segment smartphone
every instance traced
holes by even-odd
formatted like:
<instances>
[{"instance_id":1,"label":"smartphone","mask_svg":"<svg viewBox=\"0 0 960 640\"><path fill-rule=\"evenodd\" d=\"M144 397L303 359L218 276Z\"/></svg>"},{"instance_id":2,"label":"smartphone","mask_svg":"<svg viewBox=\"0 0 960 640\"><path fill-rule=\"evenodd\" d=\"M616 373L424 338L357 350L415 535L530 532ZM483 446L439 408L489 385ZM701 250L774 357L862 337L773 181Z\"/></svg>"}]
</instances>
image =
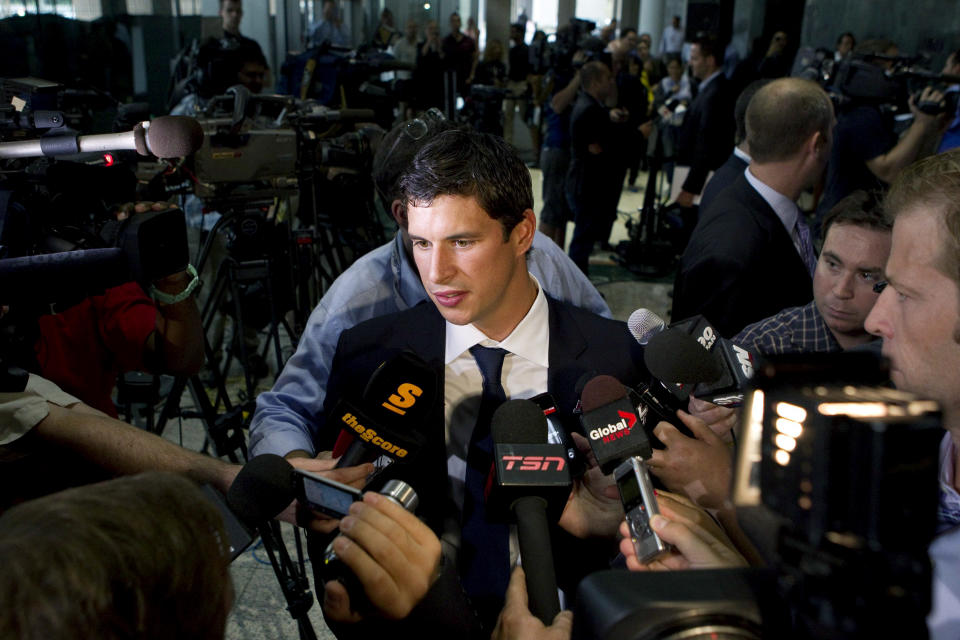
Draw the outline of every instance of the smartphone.
<instances>
[{"instance_id":1,"label":"smartphone","mask_svg":"<svg viewBox=\"0 0 960 640\"><path fill-rule=\"evenodd\" d=\"M316 474L294 468L297 480L298 499L310 508L335 518L341 518L347 515L350 505L354 502L362 499L363 492L350 486L337 482Z\"/></svg>"},{"instance_id":2,"label":"smartphone","mask_svg":"<svg viewBox=\"0 0 960 640\"><path fill-rule=\"evenodd\" d=\"M669 550L669 547L654 531L650 525L650 518L659 513L655 494L649 472L643 459L638 456L633 456L621 463L613 472L620 494L633 544L638 560L645 565Z\"/></svg>"}]
</instances>

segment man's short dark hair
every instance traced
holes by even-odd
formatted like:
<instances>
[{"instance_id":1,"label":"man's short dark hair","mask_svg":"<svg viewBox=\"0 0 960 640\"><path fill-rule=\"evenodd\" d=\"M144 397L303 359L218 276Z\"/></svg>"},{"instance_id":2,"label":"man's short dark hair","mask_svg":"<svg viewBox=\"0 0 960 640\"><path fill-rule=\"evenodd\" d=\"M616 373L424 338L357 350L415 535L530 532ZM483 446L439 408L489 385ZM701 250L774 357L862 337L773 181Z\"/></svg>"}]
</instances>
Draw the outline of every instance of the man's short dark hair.
<instances>
[{"instance_id":1,"label":"man's short dark hair","mask_svg":"<svg viewBox=\"0 0 960 640\"><path fill-rule=\"evenodd\" d=\"M0 516L0 593L5 609L0 619L0 637L54 640L76 638L164 640L170 638L223 638L233 592L229 572L229 547L220 514L191 481L170 473L151 472L67 490L18 505Z\"/></svg>"},{"instance_id":2,"label":"man's short dark hair","mask_svg":"<svg viewBox=\"0 0 960 640\"><path fill-rule=\"evenodd\" d=\"M584 89L588 90L611 73L610 68L604 63L598 60L594 60L584 64L580 71L581 85Z\"/></svg>"},{"instance_id":3,"label":"man's short dark hair","mask_svg":"<svg viewBox=\"0 0 960 640\"><path fill-rule=\"evenodd\" d=\"M757 91L770 82L772 79L761 79L753 82L746 87L738 97L735 106L734 112L736 127L736 137L735 141L738 145L745 140L747 136L746 125L746 112L750 101Z\"/></svg>"},{"instance_id":4,"label":"man's short dark hair","mask_svg":"<svg viewBox=\"0 0 960 640\"><path fill-rule=\"evenodd\" d=\"M884 211L882 205L882 196L879 192L860 189L853 192L836 203L825 216L822 225L822 236L825 241L830 228L835 224L846 224L858 226L880 231L890 231L892 227L891 221Z\"/></svg>"},{"instance_id":5,"label":"man's short dark hair","mask_svg":"<svg viewBox=\"0 0 960 640\"><path fill-rule=\"evenodd\" d=\"M850 37L852 41L852 46L856 47L856 38L852 32L847 31L840 34L836 41L837 46L842 42L845 37Z\"/></svg>"},{"instance_id":6,"label":"man's short dark hair","mask_svg":"<svg viewBox=\"0 0 960 640\"><path fill-rule=\"evenodd\" d=\"M621 37L625 37L631 33L637 34L637 30L631 27L627 27L621 30Z\"/></svg>"},{"instance_id":7,"label":"man's short dark hair","mask_svg":"<svg viewBox=\"0 0 960 640\"><path fill-rule=\"evenodd\" d=\"M830 99L820 86L811 80L790 77L775 80L758 90L747 106L746 117L747 139L752 160L760 163L786 160L800 151L807 140L816 132L827 133L833 126L833 109Z\"/></svg>"},{"instance_id":8,"label":"man's short dark hair","mask_svg":"<svg viewBox=\"0 0 960 640\"><path fill-rule=\"evenodd\" d=\"M400 181L405 206L429 206L437 198L443 196L473 197L487 214L502 225L505 242L516 225L524 219L524 211L533 208L534 202L530 173L511 145L498 136L459 129L454 129L438 133L417 152L411 165Z\"/></svg>"},{"instance_id":9,"label":"man's short dark hair","mask_svg":"<svg viewBox=\"0 0 960 640\"><path fill-rule=\"evenodd\" d=\"M718 40L715 36L708 34L697 36L692 44L698 45L701 56L705 57L713 57L717 66L720 66L723 62L723 51Z\"/></svg>"},{"instance_id":10,"label":"man's short dark hair","mask_svg":"<svg viewBox=\"0 0 960 640\"><path fill-rule=\"evenodd\" d=\"M455 128L454 124L444 119L440 112L430 111L419 115L394 127L383 137L373 158L372 175L377 192L381 198L385 208L389 210L394 200L402 199L399 182L404 172L410 165L414 157L421 147L440 132Z\"/></svg>"}]
</instances>

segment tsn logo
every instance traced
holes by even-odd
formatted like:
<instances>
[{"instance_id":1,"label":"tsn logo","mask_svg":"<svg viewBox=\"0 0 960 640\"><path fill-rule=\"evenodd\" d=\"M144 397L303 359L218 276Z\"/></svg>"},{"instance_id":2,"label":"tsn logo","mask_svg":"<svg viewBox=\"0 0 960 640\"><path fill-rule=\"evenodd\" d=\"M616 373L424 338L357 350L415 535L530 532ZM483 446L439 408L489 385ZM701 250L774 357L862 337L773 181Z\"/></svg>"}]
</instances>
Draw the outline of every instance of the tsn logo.
<instances>
[{"instance_id":1,"label":"tsn logo","mask_svg":"<svg viewBox=\"0 0 960 640\"><path fill-rule=\"evenodd\" d=\"M560 471L565 468L566 462L564 458L555 456L534 456L502 455L501 460L506 463L505 470L513 470L516 463L521 463L517 471L545 471L549 470L549 466L552 462L556 462L556 471Z\"/></svg>"},{"instance_id":2,"label":"tsn logo","mask_svg":"<svg viewBox=\"0 0 960 640\"><path fill-rule=\"evenodd\" d=\"M423 392L421 388L411 383L401 383L396 392L388 397L387 401L383 402L381 406L401 416L406 414L406 410L412 407L415 403L417 398L421 396Z\"/></svg>"}]
</instances>

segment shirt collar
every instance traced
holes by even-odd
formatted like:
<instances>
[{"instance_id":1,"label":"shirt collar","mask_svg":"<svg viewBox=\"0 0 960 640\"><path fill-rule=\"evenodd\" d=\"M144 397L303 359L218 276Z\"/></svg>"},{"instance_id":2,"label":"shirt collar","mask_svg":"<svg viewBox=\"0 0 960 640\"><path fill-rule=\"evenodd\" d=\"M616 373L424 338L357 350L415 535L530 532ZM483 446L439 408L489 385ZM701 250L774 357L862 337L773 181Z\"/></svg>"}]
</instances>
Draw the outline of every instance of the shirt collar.
<instances>
[{"instance_id":1,"label":"shirt collar","mask_svg":"<svg viewBox=\"0 0 960 640\"><path fill-rule=\"evenodd\" d=\"M718 76L722 73L722 69L719 69L713 73L705 79L700 83L698 91L702 92L704 88Z\"/></svg>"},{"instance_id":2,"label":"shirt collar","mask_svg":"<svg viewBox=\"0 0 960 640\"><path fill-rule=\"evenodd\" d=\"M393 274L395 291L408 308L415 306L428 298L418 273L412 266L403 246L402 232L398 229L393 242L393 249L391 257L391 270Z\"/></svg>"},{"instance_id":3,"label":"shirt collar","mask_svg":"<svg viewBox=\"0 0 960 640\"><path fill-rule=\"evenodd\" d=\"M737 146L733 148L734 155L742 160L748 164L751 162L751 157L744 151Z\"/></svg>"},{"instance_id":4,"label":"shirt collar","mask_svg":"<svg viewBox=\"0 0 960 640\"><path fill-rule=\"evenodd\" d=\"M543 367L547 367L549 360L549 310L545 294L539 282L533 275L529 274L537 285L537 295L531 307L521 321L503 341L497 342L489 338L472 324L456 325L446 321L445 365L448 365L474 345L479 344L486 346L499 347Z\"/></svg>"},{"instance_id":5,"label":"shirt collar","mask_svg":"<svg viewBox=\"0 0 960 640\"><path fill-rule=\"evenodd\" d=\"M793 237L794 231L798 217L799 211L795 202L786 196L778 192L761 181L752 174L749 165L744 171L744 175L749 183L771 207L782 222L789 234Z\"/></svg>"}]
</instances>

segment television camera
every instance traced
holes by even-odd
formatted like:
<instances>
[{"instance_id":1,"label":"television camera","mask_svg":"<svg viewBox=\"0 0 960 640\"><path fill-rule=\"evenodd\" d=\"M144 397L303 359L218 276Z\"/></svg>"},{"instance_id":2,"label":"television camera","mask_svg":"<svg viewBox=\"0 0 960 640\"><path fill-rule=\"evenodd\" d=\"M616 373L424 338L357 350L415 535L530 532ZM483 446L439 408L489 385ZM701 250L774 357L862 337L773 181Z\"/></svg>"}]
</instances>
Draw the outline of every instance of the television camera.
<instances>
[{"instance_id":1,"label":"television camera","mask_svg":"<svg viewBox=\"0 0 960 640\"><path fill-rule=\"evenodd\" d=\"M738 452L731 492L740 523L769 562L769 568L636 573L604 572L588 577L580 587L574 619L573 638L823 638L926 637L925 617L930 607L931 568L926 549L934 535L938 495L938 452L943 433L937 404L881 385L886 376L877 356L865 352L780 357L760 363L737 434Z\"/></svg>"}]
</instances>

